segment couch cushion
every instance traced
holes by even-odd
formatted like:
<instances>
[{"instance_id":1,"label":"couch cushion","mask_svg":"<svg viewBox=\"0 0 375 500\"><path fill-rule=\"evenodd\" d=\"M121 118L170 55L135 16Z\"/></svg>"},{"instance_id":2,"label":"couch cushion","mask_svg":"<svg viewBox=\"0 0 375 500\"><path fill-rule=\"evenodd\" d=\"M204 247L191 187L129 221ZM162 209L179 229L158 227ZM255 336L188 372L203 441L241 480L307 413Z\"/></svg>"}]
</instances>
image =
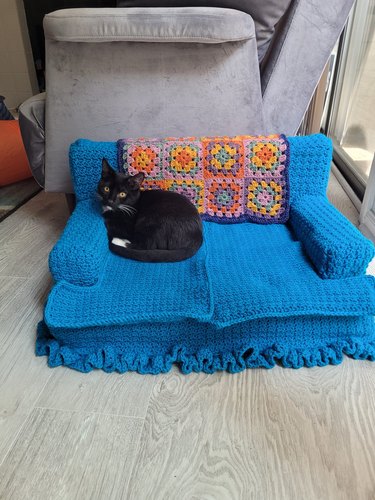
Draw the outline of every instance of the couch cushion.
<instances>
[{"instance_id":1,"label":"couch cushion","mask_svg":"<svg viewBox=\"0 0 375 500\"><path fill-rule=\"evenodd\" d=\"M46 15L44 21L44 30L46 39L63 42L102 42L119 41L152 42L173 42L218 43L239 41L255 38L255 30L252 18L244 13L230 9L217 9L208 7L200 9L188 7L179 9L162 8L158 9L137 8L127 9L67 9L56 11Z\"/></svg>"},{"instance_id":2,"label":"couch cushion","mask_svg":"<svg viewBox=\"0 0 375 500\"><path fill-rule=\"evenodd\" d=\"M220 328L255 319L314 315L355 316L375 314L374 277L364 276L339 280L322 280L315 272L303 251L301 243L295 240L293 234L287 225L260 225L248 223L229 225L204 222L204 245L193 258L177 263L148 264L125 259L109 252L107 248L100 250L103 262L102 274L97 284L89 287L72 285L62 280L54 288L49 297L45 313L45 321L50 328L82 328L94 326L128 324L142 322L195 320L207 322Z\"/></svg>"},{"instance_id":3,"label":"couch cushion","mask_svg":"<svg viewBox=\"0 0 375 500\"><path fill-rule=\"evenodd\" d=\"M118 0L116 4L120 7L184 7L188 6L209 7L219 7L235 9L251 15L255 23L256 34L259 60L262 60L267 50L275 31L275 27L290 5L291 0L267 0L263 1L255 0L163 0Z\"/></svg>"}]
</instances>

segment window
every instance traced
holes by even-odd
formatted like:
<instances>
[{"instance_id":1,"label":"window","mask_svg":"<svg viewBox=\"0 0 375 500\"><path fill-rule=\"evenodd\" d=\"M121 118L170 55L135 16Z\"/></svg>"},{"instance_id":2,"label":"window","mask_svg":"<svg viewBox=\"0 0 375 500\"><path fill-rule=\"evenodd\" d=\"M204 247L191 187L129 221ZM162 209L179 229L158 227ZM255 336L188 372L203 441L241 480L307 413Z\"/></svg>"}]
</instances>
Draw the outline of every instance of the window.
<instances>
[{"instance_id":1,"label":"window","mask_svg":"<svg viewBox=\"0 0 375 500\"><path fill-rule=\"evenodd\" d=\"M333 139L335 152L334 156L335 162L340 169L359 198L362 199L367 185L375 149L375 17L375 0L357 0L350 17L346 28L332 55L332 59L335 61L334 68L331 72L330 95L326 100L323 127L324 131Z\"/></svg>"}]
</instances>

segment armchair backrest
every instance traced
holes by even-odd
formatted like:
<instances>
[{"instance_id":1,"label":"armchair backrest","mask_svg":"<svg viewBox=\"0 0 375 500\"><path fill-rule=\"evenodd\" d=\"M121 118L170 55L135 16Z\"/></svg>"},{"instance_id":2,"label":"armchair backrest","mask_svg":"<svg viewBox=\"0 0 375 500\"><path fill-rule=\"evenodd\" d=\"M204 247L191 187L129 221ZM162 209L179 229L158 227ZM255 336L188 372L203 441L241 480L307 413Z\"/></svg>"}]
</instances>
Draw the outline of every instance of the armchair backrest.
<instances>
[{"instance_id":1,"label":"armchair backrest","mask_svg":"<svg viewBox=\"0 0 375 500\"><path fill-rule=\"evenodd\" d=\"M69 145L79 137L95 140L109 141L124 137L183 136L257 134L263 133L263 122L259 72L253 19L245 13L230 9L201 8L159 9L136 8L132 9L80 9L57 11L46 16L44 24L46 40L46 79L47 91L46 114L46 190L69 191L72 187L67 176Z\"/></svg>"}]
</instances>

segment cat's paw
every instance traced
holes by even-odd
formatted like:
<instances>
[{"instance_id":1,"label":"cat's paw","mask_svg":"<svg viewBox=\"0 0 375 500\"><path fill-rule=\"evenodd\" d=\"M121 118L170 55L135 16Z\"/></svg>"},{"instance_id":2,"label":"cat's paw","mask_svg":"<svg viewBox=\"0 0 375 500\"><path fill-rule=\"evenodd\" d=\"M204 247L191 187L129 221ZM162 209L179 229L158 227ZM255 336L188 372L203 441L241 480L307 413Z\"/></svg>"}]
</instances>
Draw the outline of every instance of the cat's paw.
<instances>
[{"instance_id":1,"label":"cat's paw","mask_svg":"<svg viewBox=\"0 0 375 500\"><path fill-rule=\"evenodd\" d=\"M131 242L130 241L126 239L122 239L115 237L113 238L112 239L112 244L126 248Z\"/></svg>"}]
</instances>

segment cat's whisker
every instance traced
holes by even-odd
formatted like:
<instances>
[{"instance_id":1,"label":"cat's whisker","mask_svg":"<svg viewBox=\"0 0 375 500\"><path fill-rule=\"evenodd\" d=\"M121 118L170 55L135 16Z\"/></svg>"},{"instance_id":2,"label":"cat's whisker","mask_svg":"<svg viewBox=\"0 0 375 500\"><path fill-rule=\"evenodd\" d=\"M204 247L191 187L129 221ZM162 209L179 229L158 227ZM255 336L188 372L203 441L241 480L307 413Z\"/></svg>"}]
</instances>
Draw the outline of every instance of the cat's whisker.
<instances>
[{"instance_id":1,"label":"cat's whisker","mask_svg":"<svg viewBox=\"0 0 375 500\"><path fill-rule=\"evenodd\" d=\"M124 207L125 207L130 210L135 212L137 211L133 206L125 204L123 204L119 206Z\"/></svg>"},{"instance_id":2,"label":"cat's whisker","mask_svg":"<svg viewBox=\"0 0 375 500\"><path fill-rule=\"evenodd\" d=\"M130 211L128 209L119 207L120 211L128 215L132 215L134 214Z\"/></svg>"},{"instance_id":3,"label":"cat's whisker","mask_svg":"<svg viewBox=\"0 0 375 500\"><path fill-rule=\"evenodd\" d=\"M137 211L135 208L129 205L124 204L120 204L122 205L119 205L119 209L124 213L128 214L129 215L134 215Z\"/></svg>"},{"instance_id":4,"label":"cat's whisker","mask_svg":"<svg viewBox=\"0 0 375 500\"><path fill-rule=\"evenodd\" d=\"M130 211L128 207L124 205L119 205L119 209L122 210Z\"/></svg>"}]
</instances>

